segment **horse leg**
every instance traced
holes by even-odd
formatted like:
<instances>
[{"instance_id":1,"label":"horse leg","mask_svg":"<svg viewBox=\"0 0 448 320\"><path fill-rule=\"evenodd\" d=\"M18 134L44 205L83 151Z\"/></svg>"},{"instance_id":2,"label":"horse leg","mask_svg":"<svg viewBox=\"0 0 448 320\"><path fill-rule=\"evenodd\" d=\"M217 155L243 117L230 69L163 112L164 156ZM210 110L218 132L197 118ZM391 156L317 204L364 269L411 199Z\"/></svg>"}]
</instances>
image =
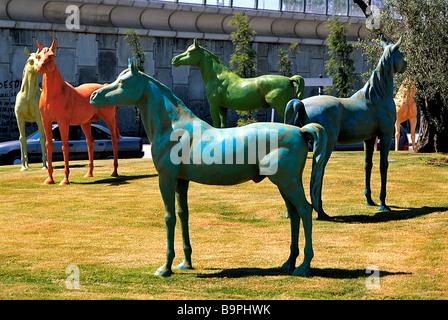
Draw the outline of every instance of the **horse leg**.
<instances>
[{"instance_id":1,"label":"horse leg","mask_svg":"<svg viewBox=\"0 0 448 320\"><path fill-rule=\"evenodd\" d=\"M42 161L43 165L42 170L47 169L47 154L45 146L46 140L45 133L42 122L40 116L36 119L37 127L38 125L39 137L40 135L39 141L41 146L42 156Z\"/></svg>"},{"instance_id":2,"label":"horse leg","mask_svg":"<svg viewBox=\"0 0 448 320\"><path fill-rule=\"evenodd\" d=\"M317 220L329 220L331 216L327 215L323 209L322 192L323 184L323 180L325 169L330 157L333 150L337 142L332 140L328 134L327 146L326 147L325 158L324 160L322 177L319 185L320 185L318 193L319 193L319 208Z\"/></svg>"},{"instance_id":3,"label":"horse leg","mask_svg":"<svg viewBox=\"0 0 448 320\"><path fill-rule=\"evenodd\" d=\"M380 167L381 179L380 202L380 211L390 211L390 209L385 202L386 196L387 172L389 164L388 161L388 156L390 148L392 137L391 135L384 135L379 139L381 139L380 144Z\"/></svg>"},{"instance_id":4,"label":"horse leg","mask_svg":"<svg viewBox=\"0 0 448 320\"><path fill-rule=\"evenodd\" d=\"M175 188L176 190L175 180L168 177L163 176L159 176L159 187L165 207L166 214L165 215L165 220L167 236L167 245L166 260L165 264L158 268L155 274L164 277L169 277L172 273L171 267L173 260L175 256L174 245L174 239L176 219L175 210Z\"/></svg>"},{"instance_id":5,"label":"horse leg","mask_svg":"<svg viewBox=\"0 0 448 320\"><path fill-rule=\"evenodd\" d=\"M210 104L210 114L212 119L213 125L215 128L219 128L222 127L221 120L220 122L219 110L219 106L212 104Z\"/></svg>"},{"instance_id":6,"label":"horse leg","mask_svg":"<svg viewBox=\"0 0 448 320\"><path fill-rule=\"evenodd\" d=\"M399 147L400 131L400 123L401 123L398 117L395 123L395 151L399 151Z\"/></svg>"},{"instance_id":7,"label":"horse leg","mask_svg":"<svg viewBox=\"0 0 448 320\"><path fill-rule=\"evenodd\" d=\"M190 242L188 222L189 220L189 215L188 208L187 197L189 182L188 180L183 180L179 179L177 185L176 189L177 211L178 215L180 219L181 225L183 244L184 258L185 258L183 262L177 266L177 269L184 270L193 269L191 261L192 250Z\"/></svg>"},{"instance_id":8,"label":"horse leg","mask_svg":"<svg viewBox=\"0 0 448 320\"><path fill-rule=\"evenodd\" d=\"M228 109L223 107L218 107L220 120L221 124L221 128L227 128L227 117Z\"/></svg>"},{"instance_id":9,"label":"horse leg","mask_svg":"<svg viewBox=\"0 0 448 320\"><path fill-rule=\"evenodd\" d=\"M85 177L93 177L93 173L94 163L93 165L94 157L94 139L91 133L91 124L92 123L88 122L82 125L81 126L81 127L86 137L86 141L88 150L89 164L89 168L88 172L83 176Z\"/></svg>"},{"instance_id":10,"label":"horse leg","mask_svg":"<svg viewBox=\"0 0 448 320\"><path fill-rule=\"evenodd\" d=\"M293 275L298 276L309 276L311 272L310 264L313 257L314 257L314 253L312 245L312 206L307 202L304 193L300 200L298 209L300 217L302 218L304 231L305 241L304 255L304 259L301 265L294 270Z\"/></svg>"},{"instance_id":11,"label":"horse leg","mask_svg":"<svg viewBox=\"0 0 448 320\"><path fill-rule=\"evenodd\" d=\"M293 275L298 276L310 276L310 264L314 254L312 244L312 205L307 201L301 181L291 188L282 188L281 192L283 197L285 197L289 202L289 206L293 205L294 209L290 211L291 235L291 252L290 258L298 257L298 241L300 219L302 219L303 223L305 238L304 259L301 265L294 270ZM291 267L291 261L288 259L284 266ZM295 252L296 247L297 251ZM294 263L295 265L295 258Z\"/></svg>"},{"instance_id":12,"label":"horse leg","mask_svg":"<svg viewBox=\"0 0 448 320\"><path fill-rule=\"evenodd\" d=\"M371 173L373 165L373 161L372 160L373 156L374 148L377 142L377 137L372 137L364 142L365 146L365 195L367 202L367 206L376 206L377 204L372 200L371 195Z\"/></svg>"},{"instance_id":13,"label":"horse leg","mask_svg":"<svg viewBox=\"0 0 448 320\"><path fill-rule=\"evenodd\" d=\"M57 124L59 124L59 128L61 136L62 143L62 147L64 162L64 178L60 183L60 185L66 185L70 184L69 179L69 145L68 141L69 135L69 124L64 122L61 122Z\"/></svg>"},{"instance_id":14,"label":"horse leg","mask_svg":"<svg viewBox=\"0 0 448 320\"><path fill-rule=\"evenodd\" d=\"M19 131L20 136L19 137L21 152L21 160L22 166L20 170L20 171L24 171L28 170L28 161L27 144L27 140L25 128L25 121L21 119L18 115L16 115Z\"/></svg>"},{"instance_id":15,"label":"horse leg","mask_svg":"<svg viewBox=\"0 0 448 320\"><path fill-rule=\"evenodd\" d=\"M113 169L114 167L113 172L111 175L113 177L118 177L118 171L117 173L118 165L118 147L117 145L118 137L115 118L112 120L105 120L106 123L111 133L111 139L113 150L114 158Z\"/></svg>"},{"instance_id":16,"label":"horse leg","mask_svg":"<svg viewBox=\"0 0 448 320\"><path fill-rule=\"evenodd\" d=\"M290 255L287 261L282 265L282 269L290 271L294 271L297 257L299 256L298 239L299 235L300 219L299 215L295 207L289 200L283 192L279 189L280 192L285 202L288 212L288 217L292 219L290 220L291 232L291 238L290 251Z\"/></svg>"},{"instance_id":17,"label":"horse leg","mask_svg":"<svg viewBox=\"0 0 448 320\"><path fill-rule=\"evenodd\" d=\"M415 138L415 131L417 122L417 118L415 117L416 118L411 118L409 119L411 135L411 144L414 152L416 152L415 143L416 143Z\"/></svg>"},{"instance_id":18,"label":"horse leg","mask_svg":"<svg viewBox=\"0 0 448 320\"><path fill-rule=\"evenodd\" d=\"M52 157L53 149L53 140L52 127L52 123L51 121L47 123L46 121L43 121L43 126L45 133L45 140L46 138L45 146L47 157L47 165L48 177L45 181L44 184L54 184L53 175Z\"/></svg>"}]
</instances>

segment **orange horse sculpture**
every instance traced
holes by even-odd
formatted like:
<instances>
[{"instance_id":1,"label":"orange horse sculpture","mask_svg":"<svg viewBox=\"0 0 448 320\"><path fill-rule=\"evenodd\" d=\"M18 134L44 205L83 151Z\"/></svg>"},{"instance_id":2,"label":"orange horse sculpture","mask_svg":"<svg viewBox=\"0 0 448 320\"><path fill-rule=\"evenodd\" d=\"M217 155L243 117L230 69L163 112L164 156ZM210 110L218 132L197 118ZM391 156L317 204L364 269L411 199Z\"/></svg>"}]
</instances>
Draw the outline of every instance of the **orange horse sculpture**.
<instances>
[{"instance_id":1,"label":"orange horse sculpture","mask_svg":"<svg viewBox=\"0 0 448 320\"><path fill-rule=\"evenodd\" d=\"M398 151L398 142L400 135L400 124L405 121L409 119L411 134L411 142L414 152L415 150L415 132L417 120L417 108L415 100L415 86L403 83L400 87L398 93L394 99L396 107L397 119L395 125L395 151Z\"/></svg>"},{"instance_id":2,"label":"orange horse sculpture","mask_svg":"<svg viewBox=\"0 0 448 320\"><path fill-rule=\"evenodd\" d=\"M395 124L395 151L399 151L400 124L408 120L410 124L411 138L411 144L414 151L415 151L415 132L417 121L417 108L415 100L415 86L404 83L402 83L394 99L396 109L396 113L397 117ZM377 140L376 138L375 150L377 150Z\"/></svg>"},{"instance_id":3,"label":"orange horse sculpture","mask_svg":"<svg viewBox=\"0 0 448 320\"><path fill-rule=\"evenodd\" d=\"M117 141L119 138L119 133L117 122L116 106L108 106L102 109L96 109L90 103L90 97L91 93L105 85L90 83L81 85L76 88L65 82L55 63L54 53L56 49L56 41L54 40L50 48L47 47L43 48L37 40L37 47L39 48L37 72L43 76L42 87L42 93L40 99L39 107L46 138L46 144L48 168L48 177L45 181L45 184L54 184L53 176L52 157L53 148L52 135L52 124L54 121L58 123L61 136L65 168L64 172L65 176L60 184L63 185L69 184L69 147L68 138L70 125L80 125L86 137L89 159L89 170L85 177L93 177L94 141L91 132L91 121L98 121L100 117L105 121L111 133L111 140L113 145L114 161L114 170L111 176L117 176L118 157Z\"/></svg>"}]
</instances>

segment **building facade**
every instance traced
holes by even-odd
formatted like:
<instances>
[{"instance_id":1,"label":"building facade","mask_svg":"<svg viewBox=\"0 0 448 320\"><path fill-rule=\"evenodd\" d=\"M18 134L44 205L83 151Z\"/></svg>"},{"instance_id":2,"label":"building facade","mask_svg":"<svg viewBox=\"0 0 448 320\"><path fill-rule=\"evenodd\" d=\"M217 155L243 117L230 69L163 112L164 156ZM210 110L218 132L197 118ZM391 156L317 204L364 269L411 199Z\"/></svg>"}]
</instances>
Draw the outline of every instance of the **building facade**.
<instances>
[{"instance_id":1,"label":"building facade","mask_svg":"<svg viewBox=\"0 0 448 320\"><path fill-rule=\"evenodd\" d=\"M198 67L182 66L176 68L170 64L175 55L184 52L196 37L200 45L213 52L228 66L233 49L230 33L236 29L227 25L236 12L243 12L249 17L252 28L257 32L253 46L258 53L257 66L260 74L278 74L277 48L285 48L297 41L299 53L291 57L293 64L292 72L308 79L314 79L325 74L324 62L328 59L325 40L329 32L325 27L325 21L336 13L342 22L352 24L347 37L353 42L366 35L365 20L361 12L349 0L251 0L125 1L121 0L67 1L25 0L0 0L0 141L17 139L19 135L14 113L15 97L20 89L23 68L26 62L25 47L31 52L37 50L36 39L44 46L50 46L53 39L57 40L56 64L65 80L75 86L88 82L111 83L126 66L129 58L133 55L125 37L126 30L132 29L137 32L146 57L145 72L168 86L198 116L211 124L209 108L205 95L205 90ZM123 135L139 135L136 109L131 106L118 106L119 129ZM355 53L356 71L361 74L367 67L360 51ZM270 121L271 109L258 111L257 117L259 121ZM318 86L306 86L305 97L318 94ZM235 125L237 118L236 112L229 112L229 125ZM28 134L36 130L36 124L27 124ZM280 121L277 114L275 120Z\"/></svg>"}]
</instances>

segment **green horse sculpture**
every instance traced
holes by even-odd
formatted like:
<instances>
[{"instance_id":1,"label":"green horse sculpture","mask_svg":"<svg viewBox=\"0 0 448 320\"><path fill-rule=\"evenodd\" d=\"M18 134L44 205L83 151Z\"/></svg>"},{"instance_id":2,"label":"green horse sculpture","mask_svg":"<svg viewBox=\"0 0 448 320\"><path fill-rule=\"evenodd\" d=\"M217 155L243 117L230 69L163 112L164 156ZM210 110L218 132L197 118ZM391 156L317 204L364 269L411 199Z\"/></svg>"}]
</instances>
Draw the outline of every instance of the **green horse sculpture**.
<instances>
[{"instance_id":1,"label":"green horse sculpture","mask_svg":"<svg viewBox=\"0 0 448 320\"><path fill-rule=\"evenodd\" d=\"M16 97L15 107L15 111L19 132L19 137L21 152L21 171L29 170L29 162L27 148L27 138L25 128L25 122L34 122L37 124L40 138L39 140L41 145L42 155L43 169L47 169L47 155L45 145L46 142L44 129L42 124L41 115L39 109L39 104L41 93L38 83L37 60L37 54L39 50L35 53L30 53L25 47L24 51L27 59L23 72L21 88Z\"/></svg>"},{"instance_id":2,"label":"green horse sculpture","mask_svg":"<svg viewBox=\"0 0 448 320\"><path fill-rule=\"evenodd\" d=\"M388 156L396 119L396 112L393 91L393 73L403 73L406 69L407 63L399 49L402 39L395 44L388 45L382 40L381 45L384 51L379 63L365 86L349 98L336 98L332 96L319 96L307 98L302 101L294 99L287 103L285 114L285 123L301 126L310 123L319 123L326 129L328 137L324 161L326 165L336 144L347 144L364 141L365 145L365 195L367 199L367 205L376 205L372 199L370 185L372 165L372 159L376 137L380 137L380 170L381 174L380 211L387 211L391 209L385 204L388 162ZM322 203L319 204L318 219L328 219L329 217L322 208Z\"/></svg>"},{"instance_id":3,"label":"green horse sculpture","mask_svg":"<svg viewBox=\"0 0 448 320\"><path fill-rule=\"evenodd\" d=\"M189 236L187 194L190 181L212 185L233 185L252 180L259 182L267 176L278 188L285 202L290 217L291 233L290 256L282 267L292 271L294 275L305 276L310 274L310 262L314 255L311 236L312 228L311 216L313 207L316 209L319 202L317 190L321 180L324 148L326 144L326 133L322 126L313 123L300 128L279 123L259 123L237 128L217 129L196 117L172 92L168 87L138 70L134 59L129 61L129 68L123 71L114 82L92 93L91 102L97 109L107 105L133 105L139 108L148 137L152 145L151 151L154 164L159 176L159 187L166 210L165 220L167 233L167 248L166 263L157 270L156 275L169 276L173 273L171 267L175 255L174 248L174 236L176 219L175 204L177 199L177 211L181 223L183 240L184 260L177 269L192 269L191 257L192 251ZM312 205L307 202L302 183L302 173L306 162L308 149L307 144L308 139L314 141L313 163L311 177L311 193ZM299 253L298 242L300 219L303 219L305 238L304 260L300 266L295 269L295 262ZM260 151L263 146L264 139L266 148L264 153ZM259 156L250 158L254 152Z\"/></svg>"},{"instance_id":4,"label":"green horse sculpture","mask_svg":"<svg viewBox=\"0 0 448 320\"><path fill-rule=\"evenodd\" d=\"M171 63L176 67L183 65L194 65L199 67L204 84L206 88L206 96L210 106L210 112L214 127L227 128L227 113L228 109L244 111L248 111L271 107L276 110L282 120L287 102L293 98L301 99L303 95L304 85L304 80L300 75L296 75L290 78L278 75L266 75L253 78L242 78L227 68L221 60L213 53L198 45L197 39L195 39L193 44L183 53L173 58Z\"/></svg>"}]
</instances>

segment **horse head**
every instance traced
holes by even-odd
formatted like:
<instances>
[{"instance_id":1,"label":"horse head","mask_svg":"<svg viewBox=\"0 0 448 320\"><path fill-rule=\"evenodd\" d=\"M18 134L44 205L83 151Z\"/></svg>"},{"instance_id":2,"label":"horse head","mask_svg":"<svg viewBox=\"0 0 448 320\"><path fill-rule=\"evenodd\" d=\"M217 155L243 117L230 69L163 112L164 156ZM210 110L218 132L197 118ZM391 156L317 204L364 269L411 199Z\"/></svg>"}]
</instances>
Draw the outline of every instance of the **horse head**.
<instances>
[{"instance_id":1,"label":"horse head","mask_svg":"<svg viewBox=\"0 0 448 320\"><path fill-rule=\"evenodd\" d=\"M143 74L138 69L136 60L133 58L128 60L128 68L121 72L114 82L99 89L93 92L90 97L90 102L94 107L99 109L107 105L135 105L139 101L143 94L144 90L144 86L140 80Z\"/></svg>"},{"instance_id":2,"label":"horse head","mask_svg":"<svg viewBox=\"0 0 448 320\"><path fill-rule=\"evenodd\" d=\"M172 60L172 64L176 67L180 66L181 65L198 65L202 57L201 50L200 51L201 47L198 44L197 39L194 39L194 43L188 47L188 49L183 53L179 55L174 57Z\"/></svg>"},{"instance_id":3,"label":"horse head","mask_svg":"<svg viewBox=\"0 0 448 320\"><path fill-rule=\"evenodd\" d=\"M56 40L53 40L52 44L50 48L46 47L42 47L38 41L36 41L37 46L39 51L37 55L37 69L38 73L42 75L49 72L52 72L56 67L54 56L57 47Z\"/></svg>"},{"instance_id":4,"label":"horse head","mask_svg":"<svg viewBox=\"0 0 448 320\"><path fill-rule=\"evenodd\" d=\"M27 61L26 63L24 72L27 71L25 72L32 74L32 75L36 75L38 74L37 67L38 64L37 55L39 53L39 49L34 53L29 53L28 49L25 46L24 52L27 57Z\"/></svg>"},{"instance_id":5,"label":"horse head","mask_svg":"<svg viewBox=\"0 0 448 320\"><path fill-rule=\"evenodd\" d=\"M388 45L385 41L384 37L381 37L381 41L380 44L384 51L382 62L388 60L391 65L391 69L393 73L402 73L406 70L407 66L407 62L404 58L404 53L398 49L403 41L401 36L397 43Z\"/></svg>"}]
</instances>

